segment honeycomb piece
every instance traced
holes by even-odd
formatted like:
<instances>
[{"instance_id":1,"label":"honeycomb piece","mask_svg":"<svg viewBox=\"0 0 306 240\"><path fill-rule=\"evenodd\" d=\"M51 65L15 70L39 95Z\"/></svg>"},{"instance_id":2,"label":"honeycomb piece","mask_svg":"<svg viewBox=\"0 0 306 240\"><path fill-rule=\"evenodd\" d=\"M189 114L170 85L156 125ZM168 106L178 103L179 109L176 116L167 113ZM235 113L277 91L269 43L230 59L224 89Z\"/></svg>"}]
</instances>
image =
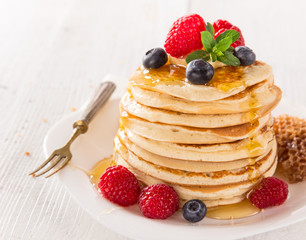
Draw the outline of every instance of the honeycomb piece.
<instances>
[{"instance_id":1,"label":"honeycomb piece","mask_svg":"<svg viewBox=\"0 0 306 240\"><path fill-rule=\"evenodd\" d=\"M279 165L282 171L289 180L290 183L295 183L300 182L306 179L306 119L302 119L300 118L287 115L282 115L275 118L274 128L278 145L278 159Z\"/></svg>"}]
</instances>

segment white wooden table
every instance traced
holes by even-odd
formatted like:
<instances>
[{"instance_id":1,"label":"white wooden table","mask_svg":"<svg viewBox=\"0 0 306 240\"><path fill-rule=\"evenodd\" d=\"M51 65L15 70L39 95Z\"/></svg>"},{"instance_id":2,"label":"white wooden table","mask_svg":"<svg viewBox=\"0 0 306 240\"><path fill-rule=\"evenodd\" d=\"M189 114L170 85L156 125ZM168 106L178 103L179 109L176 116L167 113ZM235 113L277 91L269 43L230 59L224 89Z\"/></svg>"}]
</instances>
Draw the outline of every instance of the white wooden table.
<instances>
[{"instance_id":1,"label":"white wooden table","mask_svg":"<svg viewBox=\"0 0 306 240\"><path fill-rule=\"evenodd\" d=\"M247 45L254 49L258 58L267 62L274 67L275 81L283 90L283 95L295 102L306 105L306 46L305 19L306 5L304 1L295 0L287 1L273 1L263 0L251 1L235 0L229 1L215 0L211 1L139 0L132 1L72 0L1 0L0 5L0 116L0 239L105 239L110 240L127 239L104 228L79 207L55 178L47 179L34 179L26 175L43 160L42 141L49 128L72 110L81 106L104 76L109 73L122 77L127 80L116 84L126 85L129 76L141 62L142 57L146 50L156 46L162 46L171 23L177 18L187 13L198 13L211 23L219 18L228 19L242 29ZM288 227L248 238L248 240L271 239L305 239L306 231L306 221ZM29 157L24 152L30 152Z\"/></svg>"}]
</instances>

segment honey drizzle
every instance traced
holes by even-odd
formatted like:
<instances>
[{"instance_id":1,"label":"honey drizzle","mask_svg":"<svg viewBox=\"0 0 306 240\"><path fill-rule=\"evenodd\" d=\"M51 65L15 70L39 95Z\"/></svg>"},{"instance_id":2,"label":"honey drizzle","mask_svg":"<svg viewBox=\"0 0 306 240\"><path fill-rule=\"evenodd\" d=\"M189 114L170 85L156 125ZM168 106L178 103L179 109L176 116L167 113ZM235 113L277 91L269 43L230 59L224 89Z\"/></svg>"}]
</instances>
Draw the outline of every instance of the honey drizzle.
<instances>
[{"instance_id":1,"label":"honey drizzle","mask_svg":"<svg viewBox=\"0 0 306 240\"><path fill-rule=\"evenodd\" d=\"M255 183L258 179L258 176L254 176L254 174L253 174L256 169L255 163L256 165L256 160L255 156L257 156L261 154L264 149L263 145L257 140L256 141L254 136L252 137L250 137L248 142L246 145L246 149L247 147L249 157L248 160L248 164L245 168L248 174L248 178L250 182L251 181Z\"/></svg>"},{"instance_id":2,"label":"honey drizzle","mask_svg":"<svg viewBox=\"0 0 306 240\"><path fill-rule=\"evenodd\" d=\"M130 80L130 84L133 86L142 86L153 87L153 88L159 84L170 85L178 85L182 86L186 84L187 81L186 76L186 68L181 66L167 63L163 66L157 69L147 69L142 66L137 69L136 73ZM230 66L226 66L215 69L215 73L213 77L205 86L216 88L221 91L226 92L239 88L243 86L246 87L246 83L243 79L244 75L244 66L234 67Z\"/></svg>"},{"instance_id":3,"label":"honey drizzle","mask_svg":"<svg viewBox=\"0 0 306 240\"><path fill-rule=\"evenodd\" d=\"M93 168L88 171L87 174L90 179L91 184L97 189L98 189L98 185L101 175L105 172L108 167L116 165L115 160L114 162L113 156L112 156L105 158L96 163Z\"/></svg>"},{"instance_id":4,"label":"honey drizzle","mask_svg":"<svg viewBox=\"0 0 306 240\"><path fill-rule=\"evenodd\" d=\"M254 169L255 171L256 158L254 158L254 156L258 156L264 149L263 145L257 140L255 140L256 138L253 131L252 133L251 131L251 136L249 137L249 141L246 145L249 155L249 157L248 162L250 164L246 167L249 174L249 180L251 181L255 181L256 179L253 175ZM244 117L246 121L250 121L251 125L252 126L254 130L259 124L259 122L258 118L261 117L258 112L258 110L261 106L255 94L251 93L249 98L249 102L248 104L251 111L247 112L243 117Z\"/></svg>"},{"instance_id":5,"label":"honey drizzle","mask_svg":"<svg viewBox=\"0 0 306 240\"><path fill-rule=\"evenodd\" d=\"M252 93L251 92L249 99L249 107L252 109L259 109L257 108L262 107L262 104L260 104L256 96L256 94Z\"/></svg>"},{"instance_id":6,"label":"honey drizzle","mask_svg":"<svg viewBox=\"0 0 306 240\"><path fill-rule=\"evenodd\" d=\"M264 148L261 143L257 140L254 140L257 138L253 137L250 137L249 140L246 145L247 151L248 149L249 157L251 157L258 156L264 149Z\"/></svg>"},{"instance_id":7,"label":"honey drizzle","mask_svg":"<svg viewBox=\"0 0 306 240\"><path fill-rule=\"evenodd\" d=\"M136 86L145 86L154 87L159 84L172 85L184 85L186 80L186 68L179 66L171 64L167 64L157 69L147 69L142 66L137 69L136 73L140 78L139 82L138 80L137 82L137 77L135 80L134 78L130 79L130 84Z\"/></svg>"}]
</instances>

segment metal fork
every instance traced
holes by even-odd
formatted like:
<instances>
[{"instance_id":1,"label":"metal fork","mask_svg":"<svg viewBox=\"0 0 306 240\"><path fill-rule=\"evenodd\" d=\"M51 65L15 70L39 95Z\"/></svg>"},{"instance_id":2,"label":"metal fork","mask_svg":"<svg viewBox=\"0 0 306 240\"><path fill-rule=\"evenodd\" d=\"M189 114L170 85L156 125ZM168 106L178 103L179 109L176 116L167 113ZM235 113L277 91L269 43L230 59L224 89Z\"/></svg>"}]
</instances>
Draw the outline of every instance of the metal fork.
<instances>
[{"instance_id":1,"label":"metal fork","mask_svg":"<svg viewBox=\"0 0 306 240\"><path fill-rule=\"evenodd\" d=\"M68 164L72 157L71 150L70 152L70 147L73 141L80 135L85 133L88 129L88 125L91 121L100 108L105 104L112 94L116 87L115 83L107 81L109 82L104 82L99 85L95 91L88 104L84 111L81 120L74 122L73 127L74 130L72 135L64 147L61 148L54 151L47 160L46 160L37 168L32 172L28 174L34 177L38 177L46 173L52 169L55 169L50 174L45 177L47 178L51 176L60 170ZM49 162L50 164L48 167L41 171L40 170L44 168Z\"/></svg>"}]
</instances>

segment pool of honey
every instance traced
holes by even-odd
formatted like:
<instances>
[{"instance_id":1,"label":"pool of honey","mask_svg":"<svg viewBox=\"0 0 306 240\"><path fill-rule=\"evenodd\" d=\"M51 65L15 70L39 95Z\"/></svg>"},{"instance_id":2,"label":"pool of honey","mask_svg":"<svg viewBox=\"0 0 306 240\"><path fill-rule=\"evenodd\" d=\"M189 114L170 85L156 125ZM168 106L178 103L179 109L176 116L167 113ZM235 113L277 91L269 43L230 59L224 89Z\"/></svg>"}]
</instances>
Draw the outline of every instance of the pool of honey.
<instances>
[{"instance_id":1,"label":"pool of honey","mask_svg":"<svg viewBox=\"0 0 306 240\"><path fill-rule=\"evenodd\" d=\"M206 217L207 217L220 220L230 220L243 218L252 216L262 211L256 207L247 199L246 199L238 203L222 206L210 209L208 209Z\"/></svg>"},{"instance_id":2,"label":"pool of honey","mask_svg":"<svg viewBox=\"0 0 306 240\"><path fill-rule=\"evenodd\" d=\"M98 188L98 184L101 176L106 170L108 167L116 165L113 159L113 156L111 156L106 158L105 158L101 160L97 163L95 164L93 168L88 171L87 174L89 176L91 184L97 189Z\"/></svg>"}]
</instances>

